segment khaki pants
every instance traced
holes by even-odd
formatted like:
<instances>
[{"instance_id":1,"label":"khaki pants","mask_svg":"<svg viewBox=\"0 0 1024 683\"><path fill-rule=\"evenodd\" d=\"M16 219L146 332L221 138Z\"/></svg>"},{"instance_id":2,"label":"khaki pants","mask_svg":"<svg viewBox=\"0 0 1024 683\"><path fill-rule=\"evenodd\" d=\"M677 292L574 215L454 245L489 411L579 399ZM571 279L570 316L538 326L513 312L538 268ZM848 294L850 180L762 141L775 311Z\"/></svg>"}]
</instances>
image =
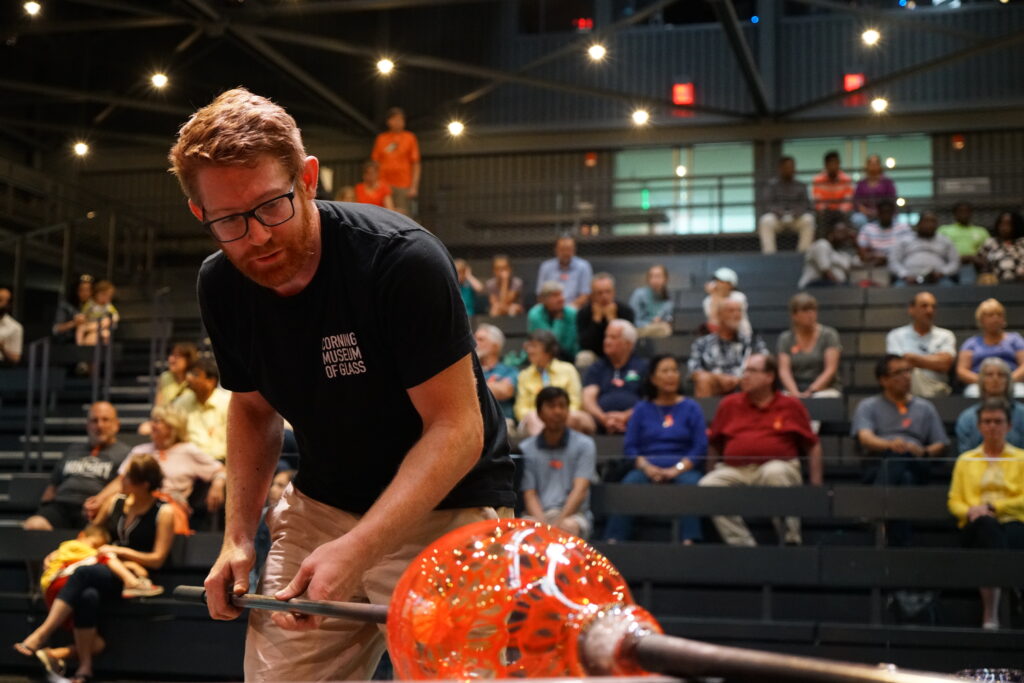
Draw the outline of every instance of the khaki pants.
<instances>
[{"instance_id":1,"label":"khaki pants","mask_svg":"<svg viewBox=\"0 0 1024 683\"><path fill-rule=\"evenodd\" d=\"M911 375L911 394L923 398L931 398L948 396L952 391L949 385L937 379L922 368L913 368Z\"/></svg>"},{"instance_id":2,"label":"khaki pants","mask_svg":"<svg viewBox=\"0 0 1024 683\"><path fill-rule=\"evenodd\" d=\"M319 629L300 632L281 629L274 624L268 610L250 610L244 665L246 681L312 681L353 679L369 680L385 648L385 626L337 619L325 619ZM269 596L287 585L297 572L301 563L314 549L351 531L360 520L357 516L311 499L289 485L268 518L272 544L260 582L259 592ZM499 518L499 511L486 507L433 511L409 534L404 544L365 573L362 584L349 601L385 604L391 601L393 588L410 562L429 544L449 531L476 521ZM500 509L501 517L511 517L511 510Z\"/></svg>"},{"instance_id":3,"label":"khaki pants","mask_svg":"<svg viewBox=\"0 0 1024 683\"><path fill-rule=\"evenodd\" d=\"M776 253L776 233L786 230L792 230L798 233L798 239L797 252L805 252L813 242L815 233L815 222L813 214L807 213L797 216L787 216L779 217L772 213L766 213L760 217L758 224L758 231L761 243L762 253L769 254Z\"/></svg>"},{"instance_id":4,"label":"khaki pants","mask_svg":"<svg viewBox=\"0 0 1024 683\"><path fill-rule=\"evenodd\" d=\"M794 458L787 460L770 460L760 465L749 465L734 467L720 463L699 481L699 486L798 486L802 484L802 478L799 460ZM740 516L716 516L711 518L723 540L729 545L746 546L756 546L756 542ZM780 542L801 544L800 519L794 517L772 519Z\"/></svg>"}]
</instances>

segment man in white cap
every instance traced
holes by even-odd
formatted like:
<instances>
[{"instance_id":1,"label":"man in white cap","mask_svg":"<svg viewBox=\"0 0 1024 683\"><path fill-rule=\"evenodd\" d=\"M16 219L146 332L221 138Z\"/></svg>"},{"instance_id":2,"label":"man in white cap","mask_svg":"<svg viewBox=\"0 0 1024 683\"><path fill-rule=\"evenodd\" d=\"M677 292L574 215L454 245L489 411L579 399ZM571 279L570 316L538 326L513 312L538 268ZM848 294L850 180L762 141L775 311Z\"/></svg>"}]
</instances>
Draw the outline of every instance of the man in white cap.
<instances>
[{"instance_id":1,"label":"man in white cap","mask_svg":"<svg viewBox=\"0 0 1024 683\"><path fill-rule=\"evenodd\" d=\"M742 314L739 331L748 337L753 333L747 314L748 303L745 294L737 289L739 281L737 273L732 268L720 267L713 274L713 278L705 286L705 290L709 295L703 300L703 310L705 314L707 332L714 333L719 329L718 312L719 305L724 301L734 301L740 304Z\"/></svg>"}]
</instances>

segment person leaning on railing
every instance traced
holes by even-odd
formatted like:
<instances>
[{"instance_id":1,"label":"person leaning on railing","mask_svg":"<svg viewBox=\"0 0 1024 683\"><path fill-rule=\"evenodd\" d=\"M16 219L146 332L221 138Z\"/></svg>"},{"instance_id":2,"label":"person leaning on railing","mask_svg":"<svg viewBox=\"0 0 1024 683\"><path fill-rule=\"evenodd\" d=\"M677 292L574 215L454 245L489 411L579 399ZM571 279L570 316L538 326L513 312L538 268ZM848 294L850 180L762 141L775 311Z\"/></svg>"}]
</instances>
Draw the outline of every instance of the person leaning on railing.
<instances>
[{"instance_id":1,"label":"person leaning on railing","mask_svg":"<svg viewBox=\"0 0 1024 683\"><path fill-rule=\"evenodd\" d=\"M977 413L978 426L983 438L981 446L960 455L954 469L948 499L949 510L957 518L963 546L970 548L1024 550L1024 451L1007 443L1012 413L1009 402L1000 398L987 398ZM983 606L983 629L999 629L998 610L1000 587L984 587L980 589Z\"/></svg>"}]
</instances>

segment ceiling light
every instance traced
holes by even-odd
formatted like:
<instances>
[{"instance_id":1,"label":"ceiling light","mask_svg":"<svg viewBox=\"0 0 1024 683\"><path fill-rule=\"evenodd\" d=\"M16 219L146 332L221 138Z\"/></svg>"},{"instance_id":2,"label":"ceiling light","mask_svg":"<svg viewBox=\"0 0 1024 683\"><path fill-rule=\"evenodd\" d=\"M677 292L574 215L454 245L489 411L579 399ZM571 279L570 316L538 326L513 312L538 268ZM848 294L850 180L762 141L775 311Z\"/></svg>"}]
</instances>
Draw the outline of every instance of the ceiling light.
<instances>
[{"instance_id":1,"label":"ceiling light","mask_svg":"<svg viewBox=\"0 0 1024 683\"><path fill-rule=\"evenodd\" d=\"M870 103L871 109L876 113L882 113L888 108L889 102L884 98L879 97L874 99Z\"/></svg>"},{"instance_id":2,"label":"ceiling light","mask_svg":"<svg viewBox=\"0 0 1024 683\"><path fill-rule=\"evenodd\" d=\"M395 66L394 62L391 59L383 58L378 61L376 65L378 70L381 74L386 75L390 74L393 70Z\"/></svg>"},{"instance_id":3,"label":"ceiling light","mask_svg":"<svg viewBox=\"0 0 1024 683\"><path fill-rule=\"evenodd\" d=\"M86 156L89 153L90 149L88 144L82 141L74 142L73 151L77 156L82 157Z\"/></svg>"},{"instance_id":4,"label":"ceiling light","mask_svg":"<svg viewBox=\"0 0 1024 683\"><path fill-rule=\"evenodd\" d=\"M872 46L876 45L882 36L878 30L872 28L864 31L861 35L862 40L865 45Z\"/></svg>"},{"instance_id":5,"label":"ceiling light","mask_svg":"<svg viewBox=\"0 0 1024 683\"><path fill-rule=\"evenodd\" d=\"M684 165L678 165L675 170L676 175L681 178L686 176L687 172L687 167Z\"/></svg>"},{"instance_id":6,"label":"ceiling light","mask_svg":"<svg viewBox=\"0 0 1024 683\"><path fill-rule=\"evenodd\" d=\"M634 123L639 126L646 125L649 121L650 115L646 110L642 109L636 109L632 114L632 119Z\"/></svg>"},{"instance_id":7,"label":"ceiling light","mask_svg":"<svg viewBox=\"0 0 1024 683\"><path fill-rule=\"evenodd\" d=\"M898 207L902 207L905 206L906 202L905 198L901 197L898 197L895 202Z\"/></svg>"},{"instance_id":8,"label":"ceiling light","mask_svg":"<svg viewBox=\"0 0 1024 683\"><path fill-rule=\"evenodd\" d=\"M890 169L894 168L896 165L896 161L894 157L888 157L885 161L885 166Z\"/></svg>"},{"instance_id":9,"label":"ceiling light","mask_svg":"<svg viewBox=\"0 0 1024 683\"><path fill-rule=\"evenodd\" d=\"M24 3L23 7L26 13L33 17L39 14L42 7L40 3L34 1L30 1Z\"/></svg>"},{"instance_id":10,"label":"ceiling light","mask_svg":"<svg viewBox=\"0 0 1024 683\"><path fill-rule=\"evenodd\" d=\"M465 128L464 124L458 120L454 120L448 123L447 129L450 135L454 137L460 136L464 132Z\"/></svg>"},{"instance_id":11,"label":"ceiling light","mask_svg":"<svg viewBox=\"0 0 1024 683\"><path fill-rule=\"evenodd\" d=\"M596 62L604 59L607 53L606 49L603 45L595 43L588 48L587 53L591 60Z\"/></svg>"},{"instance_id":12,"label":"ceiling light","mask_svg":"<svg viewBox=\"0 0 1024 683\"><path fill-rule=\"evenodd\" d=\"M168 77L162 73L159 72L152 74L150 79L152 84L155 88L161 89L167 86L168 82Z\"/></svg>"}]
</instances>

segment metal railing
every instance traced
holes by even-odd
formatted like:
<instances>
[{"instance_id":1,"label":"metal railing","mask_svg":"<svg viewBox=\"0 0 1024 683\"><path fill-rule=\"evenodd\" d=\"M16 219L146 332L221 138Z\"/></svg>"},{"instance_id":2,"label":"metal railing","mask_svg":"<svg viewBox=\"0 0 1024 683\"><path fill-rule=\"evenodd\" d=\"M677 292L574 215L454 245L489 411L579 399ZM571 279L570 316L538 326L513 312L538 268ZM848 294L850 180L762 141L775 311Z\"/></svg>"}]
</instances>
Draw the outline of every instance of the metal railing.
<instances>
[{"instance_id":1,"label":"metal railing","mask_svg":"<svg viewBox=\"0 0 1024 683\"><path fill-rule=\"evenodd\" d=\"M46 415L49 405L49 383L51 338L47 336L30 343L28 347L28 368L26 399L23 471L28 472L31 468L33 446L35 446L36 456L34 466L36 472L42 471L43 453L46 434ZM35 402L37 390L36 379L37 370L39 375L38 394L38 414L35 409Z\"/></svg>"},{"instance_id":2,"label":"metal railing","mask_svg":"<svg viewBox=\"0 0 1024 683\"><path fill-rule=\"evenodd\" d=\"M148 378L149 397L151 404L155 404L157 389L157 365L164 362L168 355L169 334L171 329L170 318L167 308L167 295L171 292L171 287L163 287L154 294L152 301L151 331L149 349Z\"/></svg>"}]
</instances>

